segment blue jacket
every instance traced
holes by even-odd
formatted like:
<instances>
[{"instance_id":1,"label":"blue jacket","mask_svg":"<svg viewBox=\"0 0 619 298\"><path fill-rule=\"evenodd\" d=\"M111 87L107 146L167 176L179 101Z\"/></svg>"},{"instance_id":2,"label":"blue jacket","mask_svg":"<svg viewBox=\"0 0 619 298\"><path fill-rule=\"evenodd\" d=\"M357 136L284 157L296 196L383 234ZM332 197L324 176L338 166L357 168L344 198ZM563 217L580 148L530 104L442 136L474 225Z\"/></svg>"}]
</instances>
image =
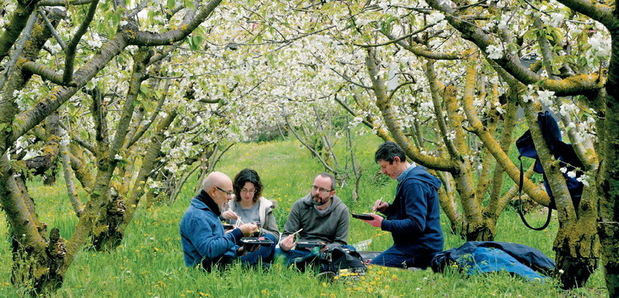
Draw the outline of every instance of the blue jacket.
<instances>
[{"instance_id":1,"label":"blue jacket","mask_svg":"<svg viewBox=\"0 0 619 298\"><path fill-rule=\"evenodd\" d=\"M184 254L185 266L194 266L200 263L204 259L210 260L214 262L219 258L225 255L227 256L236 257L237 243L243 237L241 230L237 228L228 233L225 233L219 217L220 210L210 197L203 190L197 197L193 198L180 223L180 228L181 242Z\"/></svg>"},{"instance_id":2,"label":"blue jacket","mask_svg":"<svg viewBox=\"0 0 619 298\"><path fill-rule=\"evenodd\" d=\"M529 280L542 279L548 278L540 274L551 275L555 269L555 262L549 258L537 249L520 244L515 243L488 241L469 241L458 247L436 254L433 258L431 264L433 271L438 272L442 272L450 265L455 264L469 275L480 274L478 273L505 271L521 276Z\"/></svg>"},{"instance_id":3,"label":"blue jacket","mask_svg":"<svg viewBox=\"0 0 619 298\"><path fill-rule=\"evenodd\" d=\"M382 223L381 229L392 233L392 237L396 247L417 255L421 254L432 255L443 250L443 237L440 222L440 211L438 195L438 190L441 184L440 180L427 172L423 166L409 167L398 178L398 185L395 199L385 212L386 218Z\"/></svg>"}]
</instances>

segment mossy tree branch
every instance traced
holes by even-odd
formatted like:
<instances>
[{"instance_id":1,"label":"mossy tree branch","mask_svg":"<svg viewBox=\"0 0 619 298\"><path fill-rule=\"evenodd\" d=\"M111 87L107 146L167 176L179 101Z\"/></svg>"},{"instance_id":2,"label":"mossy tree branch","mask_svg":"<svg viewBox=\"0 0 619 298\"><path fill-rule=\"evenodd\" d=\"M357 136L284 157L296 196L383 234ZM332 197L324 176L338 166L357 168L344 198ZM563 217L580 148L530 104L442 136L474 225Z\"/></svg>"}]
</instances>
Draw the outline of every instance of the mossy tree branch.
<instances>
[{"instance_id":1,"label":"mossy tree branch","mask_svg":"<svg viewBox=\"0 0 619 298\"><path fill-rule=\"evenodd\" d=\"M542 76L532 71L523 65L516 53L510 52L506 52L502 58L492 59L494 61L522 83L527 84L534 84L538 83L544 89L553 91L558 95L563 96L580 94L591 91L597 91L605 85L606 78L600 77L599 73L583 74L574 75L563 79L557 80ZM485 53L488 46L501 42L495 37L486 33L480 28L469 21L457 16L455 10L439 0L428 0L428 4L432 7L444 13L445 17L452 26L462 33L462 37L473 42Z\"/></svg>"},{"instance_id":2,"label":"mossy tree branch","mask_svg":"<svg viewBox=\"0 0 619 298\"><path fill-rule=\"evenodd\" d=\"M502 149L500 144L483 124L478 117L473 105L474 94L470 93L473 91L467 91L463 97L463 107L472 131L477 135L497 161L505 170L505 171L515 183L519 183L520 177L520 171L509 158L506 152ZM523 184L523 189L527 195L540 204L547 206L550 204L550 199L546 192L541 188L528 179L524 179Z\"/></svg>"},{"instance_id":3,"label":"mossy tree branch","mask_svg":"<svg viewBox=\"0 0 619 298\"><path fill-rule=\"evenodd\" d=\"M366 58L366 65L372 84L372 88L376 98L376 104L381 112L384 120L391 134L398 144L404 149L406 153L412 160L432 169L455 172L456 169L450 160L442 157L431 156L422 154L420 150L409 141L405 134L399 126L396 114L390 102L387 94L384 79L378 73L377 65L375 57L374 49L368 47Z\"/></svg>"},{"instance_id":4,"label":"mossy tree branch","mask_svg":"<svg viewBox=\"0 0 619 298\"><path fill-rule=\"evenodd\" d=\"M87 31L88 28L94 17L99 0L93 0L90 4L89 9L85 17L80 25L77 30L75 34L69 43L66 48L65 62L65 66L62 80L64 84L69 84L73 77L74 62L77 46L82 37Z\"/></svg>"},{"instance_id":5,"label":"mossy tree branch","mask_svg":"<svg viewBox=\"0 0 619 298\"><path fill-rule=\"evenodd\" d=\"M29 1L17 1L17 6L10 19L9 23L4 27L5 29L0 36L0 61L6 57L9 51L19 37L22 31L26 25L29 17L34 11L39 0L31 0Z\"/></svg>"}]
</instances>

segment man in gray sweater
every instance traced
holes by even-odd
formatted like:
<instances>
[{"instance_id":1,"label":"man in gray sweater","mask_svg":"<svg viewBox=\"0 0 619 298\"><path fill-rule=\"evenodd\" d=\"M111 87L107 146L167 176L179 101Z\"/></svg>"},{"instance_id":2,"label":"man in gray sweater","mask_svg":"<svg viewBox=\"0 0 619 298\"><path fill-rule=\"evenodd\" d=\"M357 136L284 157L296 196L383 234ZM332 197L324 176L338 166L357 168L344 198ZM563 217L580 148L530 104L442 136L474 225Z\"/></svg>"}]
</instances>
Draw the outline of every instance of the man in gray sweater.
<instances>
[{"instance_id":1,"label":"man in gray sweater","mask_svg":"<svg viewBox=\"0 0 619 298\"><path fill-rule=\"evenodd\" d=\"M345 245L350 248L347 244L349 221L348 208L335 194L335 179L333 175L326 173L322 173L314 178L311 192L304 197L296 201L293 206L284 228L284 232L279 243L280 253L284 254L289 261L297 257L303 257L310 253L309 249L296 248L297 242L314 241L318 241L322 242L328 246ZM299 237L298 241L294 241L296 233Z\"/></svg>"}]
</instances>

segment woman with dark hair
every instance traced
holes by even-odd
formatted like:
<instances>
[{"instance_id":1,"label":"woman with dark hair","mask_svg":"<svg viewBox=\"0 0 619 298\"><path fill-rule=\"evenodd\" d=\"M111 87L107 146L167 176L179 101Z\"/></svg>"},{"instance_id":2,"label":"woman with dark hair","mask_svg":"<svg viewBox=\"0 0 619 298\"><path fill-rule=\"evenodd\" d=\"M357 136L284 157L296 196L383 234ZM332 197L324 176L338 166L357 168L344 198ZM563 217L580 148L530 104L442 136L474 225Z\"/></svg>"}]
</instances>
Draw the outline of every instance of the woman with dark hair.
<instances>
[{"instance_id":1,"label":"woman with dark hair","mask_svg":"<svg viewBox=\"0 0 619 298\"><path fill-rule=\"evenodd\" d=\"M280 235L273 212L275 206L273 202L261 196L263 187L258 174L254 169L242 169L235 177L233 183L235 198L229 202L229 209L222 213L222 217L232 224L247 223L254 223L259 224L260 232L269 234L274 236L278 240Z\"/></svg>"}]
</instances>

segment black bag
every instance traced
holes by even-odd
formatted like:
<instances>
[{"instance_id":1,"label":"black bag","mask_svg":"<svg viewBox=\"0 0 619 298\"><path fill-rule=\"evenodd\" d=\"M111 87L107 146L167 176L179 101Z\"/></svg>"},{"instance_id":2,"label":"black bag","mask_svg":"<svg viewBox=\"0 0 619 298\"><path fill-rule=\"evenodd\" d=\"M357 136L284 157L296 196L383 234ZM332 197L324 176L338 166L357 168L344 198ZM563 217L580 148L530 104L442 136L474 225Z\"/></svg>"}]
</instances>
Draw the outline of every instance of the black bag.
<instances>
[{"instance_id":1,"label":"black bag","mask_svg":"<svg viewBox=\"0 0 619 298\"><path fill-rule=\"evenodd\" d=\"M332 277L337 275L342 269L346 269L348 272L355 273L362 273L366 271L366 266L363 262L361 255L357 251L341 246L336 246L330 247L321 252L313 252L304 257L298 258L293 261L293 263L299 270L304 271L311 265L319 274Z\"/></svg>"},{"instance_id":2,"label":"black bag","mask_svg":"<svg viewBox=\"0 0 619 298\"><path fill-rule=\"evenodd\" d=\"M560 129L556 121L549 111L538 113L538 123L544 139L552 155L560 162L560 166L568 169L563 174L575 208L578 208L583 190L583 184L577 178L583 173L578 171L576 177L569 177L567 173L574 170L583 168L583 164L578 157L572 145L563 142ZM524 217L521 204L516 208L524 224L528 227L534 230L544 230L548 225L551 217L552 209L556 209L554 198L539 158L529 129L516 141L516 146L519 152L520 168L519 195L522 191L523 179L522 156L535 158L534 171L543 175L544 183L545 188L551 200L549 207L548 215L545 223L542 227L536 228L529 225Z\"/></svg>"},{"instance_id":3,"label":"black bag","mask_svg":"<svg viewBox=\"0 0 619 298\"><path fill-rule=\"evenodd\" d=\"M326 257L328 258L326 262L321 266L321 272L327 271L337 273L342 269L347 269L351 272L360 273L365 272L366 268L361 256L357 251L353 250L343 247L334 247L327 251Z\"/></svg>"}]
</instances>

